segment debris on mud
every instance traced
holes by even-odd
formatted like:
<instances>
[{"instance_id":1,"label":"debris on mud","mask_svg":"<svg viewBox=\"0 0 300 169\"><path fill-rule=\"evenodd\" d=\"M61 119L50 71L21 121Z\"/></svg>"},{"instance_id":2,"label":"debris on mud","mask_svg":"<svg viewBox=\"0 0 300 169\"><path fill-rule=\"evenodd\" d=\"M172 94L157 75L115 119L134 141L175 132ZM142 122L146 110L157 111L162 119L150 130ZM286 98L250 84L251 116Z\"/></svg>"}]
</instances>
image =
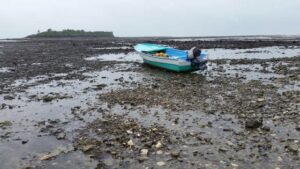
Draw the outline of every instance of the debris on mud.
<instances>
[{"instance_id":1,"label":"debris on mud","mask_svg":"<svg viewBox=\"0 0 300 169\"><path fill-rule=\"evenodd\" d=\"M39 160L49 160L54 158L62 154L64 154L74 150L74 148L70 145L66 145L68 146L62 147L62 146L46 154L40 155Z\"/></svg>"},{"instance_id":2,"label":"debris on mud","mask_svg":"<svg viewBox=\"0 0 300 169\"><path fill-rule=\"evenodd\" d=\"M113 161L113 166L117 167L122 164L122 161L132 161L126 165L132 166L136 163L138 164L148 159L147 156L151 156L155 153L157 149L163 150L167 150L169 148L162 146L156 147L157 143L164 144L168 145L173 143L167 131L163 128L157 125L152 126L148 128L143 127L138 124L135 120L131 119L127 119L123 117L111 114L105 116L102 120L100 119L96 120L88 125L87 127L80 131L80 135L75 142L75 147L81 150L97 159L104 154L110 155ZM98 164L104 167L109 167L105 164Z\"/></svg>"},{"instance_id":3,"label":"debris on mud","mask_svg":"<svg viewBox=\"0 0 300 169\"><path fill-rule=\"evenodd\" d=\"M62 95L58 93L54 93L52 92L42 97L41 100L43 100L43 102L50 102L54 100L59 100L68 98L72 98L72 96L68 96L67 94Z\"/></svg>"},{"instance_id":4,"label":"debris on mud","mask_svg":"<svg viewBox=\"0 0 300 169\"><path fill-rule=\"evenodd\" d=\"M6 129L8 127L12 126L12 123L9 121L2 121L4 122L0 122L0 128L2 129Z\"/></svg>"}]
</instances>

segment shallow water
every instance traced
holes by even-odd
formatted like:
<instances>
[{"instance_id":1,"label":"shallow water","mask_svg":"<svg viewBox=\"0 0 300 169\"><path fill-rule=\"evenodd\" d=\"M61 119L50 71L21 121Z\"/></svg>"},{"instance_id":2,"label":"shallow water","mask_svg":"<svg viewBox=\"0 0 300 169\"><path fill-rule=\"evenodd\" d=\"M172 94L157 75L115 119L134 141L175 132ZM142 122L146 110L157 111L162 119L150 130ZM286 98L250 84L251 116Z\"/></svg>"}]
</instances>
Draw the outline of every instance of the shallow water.
<instances>
[{"instance_id":1,"label":"shallow water","mask_svg":"<svg viewBox=\"0 0 300 169\"><path fill-rule=\"evenodd\" d=\"M181 42L190 41L209 41L226 40L236 40L249 41L266 40L283 39L287 39L290 37L272 37L264 36L260 36L242 37L244 36L229 37L223 36L225 37L207 37L191 38L176 38L166 39L169 41L183 41Z\"/></svg>"},{"instance_id":2,"label":"shallow water","mask_svg":"<svg viewBox=\"0 0 300 169\"><path fill-rule=\"evenodd\" d=\"M44 84L39 82L50 77L48 76L38 76L34 78L17 80L11 87L16 88L23 86L29 86L24 92L15 94L15 99L11 100L4 100L2 95L0 95L0 103L10 105L14 108L12 109L5 108L0 110L0 122L9 121L13 124L6 130L0 129L0 136L4 135L8 132L9 138L1 140L0 149L1 152L8 152L4 154L0 154L0 161L1 167L6 167L19 168L29 166L39 165L48 166L45 168L95 168L98 163L86 156L80 151L75 151L71 150L58 156L50 161L39 161L40 157L60 147L65 147L73 143L71 141L74 136L74 130L78 129L100 116L95 112L91 112L85 115L81 115L78 120L76 113L82 113L96 102L98 94L107 92L113 90L128 88L133 87L132 82L140 82L145 80L145 75L138 73L121 71L127 66L121 64L111 70L82 73L89 78L85 80L53 80ZM60 119L58 125L62 125L67 138L65 141L58 140L53 136L46 133L40 132L40 128L36 126L39 122L50 120ZM70 96L70 98L60 99L56 99L50 102L39 101L40 98L51 93L58 93L62 95ZM72 108L80 106L79 112L72 112ZM66 74L55 74L52 76L61 77L67 76ZM35 94L35 99L29 98ZM24 140L28 143L22 144ZM99 89L98 85L102 86Z\"/></svg>"},{"instance_id":3,"label":"shallow water","mask_svg":"<svg viewBox=\"0 0 300 169\"><path fill-rule=\"evenodd\" d=\"M204 49L203 51L208 54L208 56L210 60L221 59L262 59L281 58L299 56L300 54L300 47L292 48L287 48L276 46L274 47L255 48L251 49L224 49L220 48L212 49Z\"/></svg>"},{"instance_id":4,"label":"shallow water","mask_svg":"<svg viewBox=\"0 0 300 169\"><path fill-rule=\"evenodd\" d=\"M141 62L142 60L141 56L139 54L132 52L131 53L125 54L126 53L112 54L107 54L96 56L85 58L85 60L90 61L120 61L124 62L122 61L129 62Z\"/></svg>"},{"instance_id":5,"label":"shallow water","mask_svg":"<svg viewBox=\"0 0 300 169\"><path fill-rule=\"evenodd\" d=\"M1 68L0 69L0 73L7 73L12 71L14 69L11 67L3 67ZM1 54L1 50L0 52Z\"/></svg>"},{"instance_id":6,"label":"shallow water","mask_svg":"<svg viewBox=\"0 0 300 169\"><path fill-rule=\"evenodd\" d=\"M120 47L99 47L91 48L89 49L96 50L119 50L124 49L122 50L131 49L133 48L129 46L122 46Z\"/></svg>"},{"instance_id":7,"label":"shallow water","mask_svg":"<svg viewBox=\"0 0 300 169\"><path fill-rule=\"evenodd\" d=\"M28 40L20 39L0 39L0 42L10 43L11 42L23 42Z\"/></svg>"},{"instance_id":8,"label":"shallow water","mask_svg":"<svg viewBox=\"0 0 300 169\"><path fill-rule=\"evenodd\" d=\"M203 52L207 54L209 60L224 59L262 59L281 58L299 56L300 54L300 47L291 47L287 48L278 46L277 46L272 47L257 48L249 49L225 49L221 48L211 49L204 49ZM84 60L91 61L113 61L138 62L142 62L142 59L140 55L134 52L130 52L130 53L107 54L89 57Z\"/></svg>"}]
</instances>

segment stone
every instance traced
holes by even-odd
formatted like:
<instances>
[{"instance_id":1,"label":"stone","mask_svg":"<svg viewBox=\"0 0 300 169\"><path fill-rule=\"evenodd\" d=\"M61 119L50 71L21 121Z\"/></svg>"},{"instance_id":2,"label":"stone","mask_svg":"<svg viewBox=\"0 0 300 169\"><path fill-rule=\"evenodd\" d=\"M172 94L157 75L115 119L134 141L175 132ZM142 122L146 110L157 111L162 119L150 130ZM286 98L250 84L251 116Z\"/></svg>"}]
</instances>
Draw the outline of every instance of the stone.
<instances>
[{"instance_id":1,"label":"stone","mask_svg":"<svg viewBox=\"0 0 300 169\"><path fill-rule=\"evenodd\" d=\"M296 153L298 152L298 147L299 149L298 145L294 144L289 144L291 145L287 145L286 148L289 152Z\"/></svg>"},{"instance_id":2,"label":"stone","mask_svg":"<svg viewBox=\"0 0 300 169\"><path fill-rule=\"evenodd\" d=\"M258 98L257 100L258 102L262 102L266 100L263 98Z\"/></svg>"},{"instance_id":3,"label":"stone","mask_svg":"<svg viewBox=\"0 0 300 169\"><path fill-rule=\"evenodd\" d=\"M43 96L42 98L43 102L50 102L55 99L53 96L50 96L46 95L48 96Z\"/></svg>"},{"instance_id":4,"label":"stone","mask_svg":"<svg viewBox=\"0 0 300 169\"><path fill-rule=\"evenodd\" d=\"M263 124L262 120L252 119L248 119L245 124L245 127L249 129L256 129L262 126Z\"/></svg>"},{"instance_id":5,"label":"stone","mask_svg":"<svg viewBox=\"0 0 300 169\"><path fill-rule=\"evenodd\" d=\"M28 143L28 140L22 140L22 142L20 143L24 144Z\"/></svg>"},{"instance_id":6,"label":"stone","mask_svg":"<svg viewBox=\"0 0 300 169\"><path fill-rule=\"evenodd\" d=\"M154 146L158 149L162 147L162 145L160 141L158 141L156 145Z\"/></svg>"},{"instance_id":7,"label":"stone","mask_svg":"<svg viewBox=\"0 0 300 169\"><path fill-rule=\"evenodd\" d=\"M11 95L7 95L2 98L5 100L11 100L15 99L15 97Z\"/></svg>"},{"instance_id":8,"label":"stone","mask_svg":"<svg viewBox=\"0 0 300 169\"><path fill-rule=\"evenodd\" d=\"M67 135L63 132L59 133L58 133L56 137L58 140L61 140L65 138L66 136Z\"/></svg>"},{"instance_id":9,"label":"stone","mask_svg":"<svg viewBox=\"0 0 300 169\"><path fill-rule=\"evenodd\" d=\"M159 166L163 166L167 164L166 163L162 161L161 161L157 162L158 167Z\"/></svg>"},{"instance_id":10,"label":"stone","mask_svg":"<svg viewBox=\"0 0 300 169\"><path fill-rule=\"evenodd\" d=\"M266 131L270 131L272 129L268 126L264 126L263 125L262 130Z\"/></svg>"},{"instance_id":11,"label":"stone","mask_svg":"<svg viewBox=\"0 0 300 169\"><path fill-rule=\"evenodd\" d=\"M142 149L141 152L142 157L143 156L147 156L148 154L148 149Z\"/></svg>"},{"instance_id":12,"label":"stone","mask_svg":"<svg viewBox=\"0 0 300 169\"><path fill-rule=\"evenodd\" d=\"M82 151L85 152L92 150L95 146L96 145L86 145L82 147Z\"/></svg>"},{"instance_id":13,"label":"stone","mask_svg":"<svg viewBox=\"0 0 300 169\"><path fill-rule=\"evenodd\" d=\"M134 144L132 140L130 140L126 143L131 147L132 146L134 146Z\"/></svg>"},{"instance_id":14,"label":"stone","mask_svg":"<svg viewBox=\"0 0 300 169\"><path fill-rule=\"evenodd\" d=\"M180 151L176 150L175 150L171 152L171 156L175 158L178 158L180 155Z\"/></svg>"},{"instance_id":15,"label":"stone","mask_svg":"<svg viewBox=\"0 0 300 169\"><path fill-rule=\"evenodd\" d=\"M239 167L240 166L234 163L231 163L231 166L235 168Z\"/></svg>"},{"instance_id":16,"label":"stone","mask_svg":"<svg viewBox=\"0 0 300 169\"><path fill-rule=\"evenodd\" d=\"M298 124L295 129L298 131L300 131L300 124Z\"/></svg>"},{"instance_id":17,"label":"stone","mask_svg":"<svg viewBox=\"0 0 300 169\"><path fill-rule=\"evenodd\" d=\"M5 129L10 126L12 126L12 123L9 121L3 121L5 122L0 122L0 128Z\"/></svg>"},{"instance_id":18,"label":"stone","mask_svg":"<svg viewBox=\"0 0 300 169\"><path fill-rule=\"evenodd\" d=\"M227 141L226 144L230 146L234 146L234 145L231 141Z\"/></svg>"},{"instance_id":19,"label":"stone","mask_svg":"<svg viewBox=\"0 0 300 169\"><path fill-rule=\"evenodd\" d=\"M140 163L146 161L150 159L146 156L140 156L139 158L138 156L138 160Z\"/></svg>"},{"instance_id":20,"label":"stone","mask_svg":"<svg viewBox=\"0 0 300 169\"><path fill-rule=\"evenodd\" d=\"M220 146L219 151L224 152L230 151L229 150L229 149L222 147L221 148Z\"/></svg>"}]
</instances>

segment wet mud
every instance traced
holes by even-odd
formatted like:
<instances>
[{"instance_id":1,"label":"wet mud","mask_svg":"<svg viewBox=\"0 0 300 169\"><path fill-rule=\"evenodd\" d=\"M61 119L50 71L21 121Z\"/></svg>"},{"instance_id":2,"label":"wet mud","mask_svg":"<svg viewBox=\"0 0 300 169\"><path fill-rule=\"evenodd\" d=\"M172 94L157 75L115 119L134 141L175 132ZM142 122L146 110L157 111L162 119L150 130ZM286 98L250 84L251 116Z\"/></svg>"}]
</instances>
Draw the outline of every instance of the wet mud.
<instances>
[{"instance_id":1,"label":"wet mud","mask_svg":"<svg viewBox=\"0 0 300 169\"><path fill-rule=\"evenodd\" d=\"M31 39L0 42L0 168L163 168L300 168L300 66L299 39L250 39L200 40L175 40L143 38L118 38L114 39ZM141 42L149 42L162 43L183 49L188 49L193 46L202 47L209 55L208 71L188 73L175 73L147 66L133 51L133 45Z\"/></svg>"}]
</instances>

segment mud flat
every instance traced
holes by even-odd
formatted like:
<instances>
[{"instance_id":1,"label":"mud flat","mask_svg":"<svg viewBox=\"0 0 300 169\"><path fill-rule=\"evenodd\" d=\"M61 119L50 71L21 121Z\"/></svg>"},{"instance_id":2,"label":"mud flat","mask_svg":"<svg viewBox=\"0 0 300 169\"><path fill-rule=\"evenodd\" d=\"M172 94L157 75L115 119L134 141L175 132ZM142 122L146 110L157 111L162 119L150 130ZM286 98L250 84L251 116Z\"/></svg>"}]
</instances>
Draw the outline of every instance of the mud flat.
<instances>
[{"instance_id":1,"label":"mud flat","mask_svg":"<svg viewBox=\"0 0 300 169\"><path fill-rule=\"evenodd\" d=\"M0 154L0 168L149 168L299 168L300 164L300 45L299 39L245 39L181 40L152 38L81 39L43 39L7 41L0 41L0 152L6 152ZM141 59L132 50L134 44L146 41L171 45L183 49L188 49L193 46L200 46L210 55L209 69L204 72L198 72L183 74L174 73L150 67L143 64Z\"/></svg>"}]
</instances>

